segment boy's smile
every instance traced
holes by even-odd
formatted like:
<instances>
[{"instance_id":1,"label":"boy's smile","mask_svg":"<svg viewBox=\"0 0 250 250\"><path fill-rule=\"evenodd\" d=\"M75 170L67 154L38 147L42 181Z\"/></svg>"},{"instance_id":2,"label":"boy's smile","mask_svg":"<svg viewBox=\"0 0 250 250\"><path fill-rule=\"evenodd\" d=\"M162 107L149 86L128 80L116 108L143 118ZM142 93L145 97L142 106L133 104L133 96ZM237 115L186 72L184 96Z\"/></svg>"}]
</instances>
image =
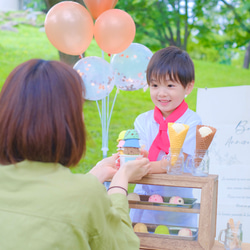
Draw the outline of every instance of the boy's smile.
<instances>
[{"instance_id":1,"label":"boy's smile","mask_svg":"<svg viewBox=\"0 0 250 250\"><path fill-rule=\"evenodd\" d=\"M152 101L161 111L164 118L168 116L181 104L185 97L185 95L188 95L191 91L193 87L194 83L189 83L187 87L185 89L181 83L175 81L171 81L171 80L167 78L166 80L151 78L150 81L149 85L150 89L150 94Z\"/></svg>"}]
</instances>

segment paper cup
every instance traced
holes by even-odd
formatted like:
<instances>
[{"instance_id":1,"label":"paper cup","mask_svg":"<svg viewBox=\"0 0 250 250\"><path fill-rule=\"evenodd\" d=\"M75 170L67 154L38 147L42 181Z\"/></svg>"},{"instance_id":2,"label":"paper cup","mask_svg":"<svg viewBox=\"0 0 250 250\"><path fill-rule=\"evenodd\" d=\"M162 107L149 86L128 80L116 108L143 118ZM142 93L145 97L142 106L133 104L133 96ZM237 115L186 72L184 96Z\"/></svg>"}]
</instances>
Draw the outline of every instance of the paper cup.
<instances>
[{"instance_id":1,"label":"paper cup","mask_svg":"<svg viewBox=\"0 0 250 250\"><path fill-rule=\"evenodd\" d=\"M129 161L135 160L139 158L141 158L144 156L142 155L129 155L124 154L120 155L120 166L121 166L125 163Z\"/></svg>"}]
</instances>

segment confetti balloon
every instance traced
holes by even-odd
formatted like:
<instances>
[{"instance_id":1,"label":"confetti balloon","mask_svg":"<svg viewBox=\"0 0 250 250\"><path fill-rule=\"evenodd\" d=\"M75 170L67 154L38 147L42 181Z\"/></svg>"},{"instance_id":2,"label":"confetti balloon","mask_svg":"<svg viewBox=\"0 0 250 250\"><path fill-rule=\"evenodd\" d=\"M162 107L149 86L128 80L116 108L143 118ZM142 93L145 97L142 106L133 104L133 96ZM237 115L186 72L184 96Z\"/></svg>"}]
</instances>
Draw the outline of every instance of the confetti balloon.
<instances>
[{"instance_id":1,"label":"confetti balloon","mask_svg":"<svg viewBox=\"0 0 250 250\"><path fill-rule=\"evenodd\" d=\"M111 60L111 64L114 70L115 74L115 83L117 87L122 90L130 91L137 90L146 86L147 86L146 73L147 66L151 57L153 54L150 49L145 46L141 44L136 43L132 43L127 49L120 53L113 56Z\"/></svg>"},{"instance_id":2,"label":"confetti balloon","mask_svg":"<svg viewBox=\"0 0 250 250\"><path fill-rule=\"evenodd\" d=\"M108 62L101 58L94 56L89 56L91 57L86 57L81 59L74 65L74 69L78 72L82 79L84 83L86 90L85 99L94 101L103 99L104 98L111 92L114 86L114 74L113 70L111 66Z\"/></svg>"}]
</instances>

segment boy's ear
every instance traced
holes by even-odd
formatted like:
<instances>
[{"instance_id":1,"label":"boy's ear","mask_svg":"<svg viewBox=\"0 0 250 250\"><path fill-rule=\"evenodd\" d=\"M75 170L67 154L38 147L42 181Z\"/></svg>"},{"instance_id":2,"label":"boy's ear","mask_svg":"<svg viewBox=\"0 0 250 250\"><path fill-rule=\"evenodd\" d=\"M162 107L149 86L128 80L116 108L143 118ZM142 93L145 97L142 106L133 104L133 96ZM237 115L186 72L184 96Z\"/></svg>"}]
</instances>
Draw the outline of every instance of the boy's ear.
<instances>
[{"instance_id":1,"label":"boy's ear","mask_svg":"<svg viewBox=\"0 0 250 250\"><path fill-rule=\"evenodd\" d=\"M189 83L188 84L186 88L186 95L188 95L192 92L194 85L194 81L193 81Z\"/></svg>"}]
</instances>

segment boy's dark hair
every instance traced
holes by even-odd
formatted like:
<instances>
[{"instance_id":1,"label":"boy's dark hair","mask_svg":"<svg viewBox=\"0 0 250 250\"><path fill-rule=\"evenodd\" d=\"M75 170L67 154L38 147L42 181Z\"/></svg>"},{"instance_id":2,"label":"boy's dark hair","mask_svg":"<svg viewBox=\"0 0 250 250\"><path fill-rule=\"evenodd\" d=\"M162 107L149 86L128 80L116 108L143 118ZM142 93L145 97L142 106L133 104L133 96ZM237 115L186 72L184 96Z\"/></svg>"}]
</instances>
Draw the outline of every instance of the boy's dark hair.
<instances>
[{"instance_id":1,"label":"boy's dark hair","mask_svg":"<svg viewBox=\"0 0 250 250\"><path fill-rule=\"evenodd\" d=\"M86 132L82 114L83 102L83 83L81 78L75 70L66 64L56 61L48 61L36 59L32 59L17 66L8 76L0 94L0 105L1 109L0 116L0 163L5 165L8 164L13 164L24 160L59 163L65 166L73 166L77 164L85 153L86 149Z\"/></svg>"},{"instance_id":2,"label":"boy's dark hair","mask_svg":"<svg viewBox=\"0 0 250 250\"><path fill-rule=\"evenodd\" d=\"M147 70L147 81L149 85L152 76L156 77L157 80L161 79L165 80L167 75L169 76L171 81L175 81L179 82L183 85L184 89L190 82L194 81L195 77L194 66L193 62L187 52L182 50L177 47L173 46L168 47L160 50L155 53L151 58L148 65Z\"/></svg>"}]
</instances>

